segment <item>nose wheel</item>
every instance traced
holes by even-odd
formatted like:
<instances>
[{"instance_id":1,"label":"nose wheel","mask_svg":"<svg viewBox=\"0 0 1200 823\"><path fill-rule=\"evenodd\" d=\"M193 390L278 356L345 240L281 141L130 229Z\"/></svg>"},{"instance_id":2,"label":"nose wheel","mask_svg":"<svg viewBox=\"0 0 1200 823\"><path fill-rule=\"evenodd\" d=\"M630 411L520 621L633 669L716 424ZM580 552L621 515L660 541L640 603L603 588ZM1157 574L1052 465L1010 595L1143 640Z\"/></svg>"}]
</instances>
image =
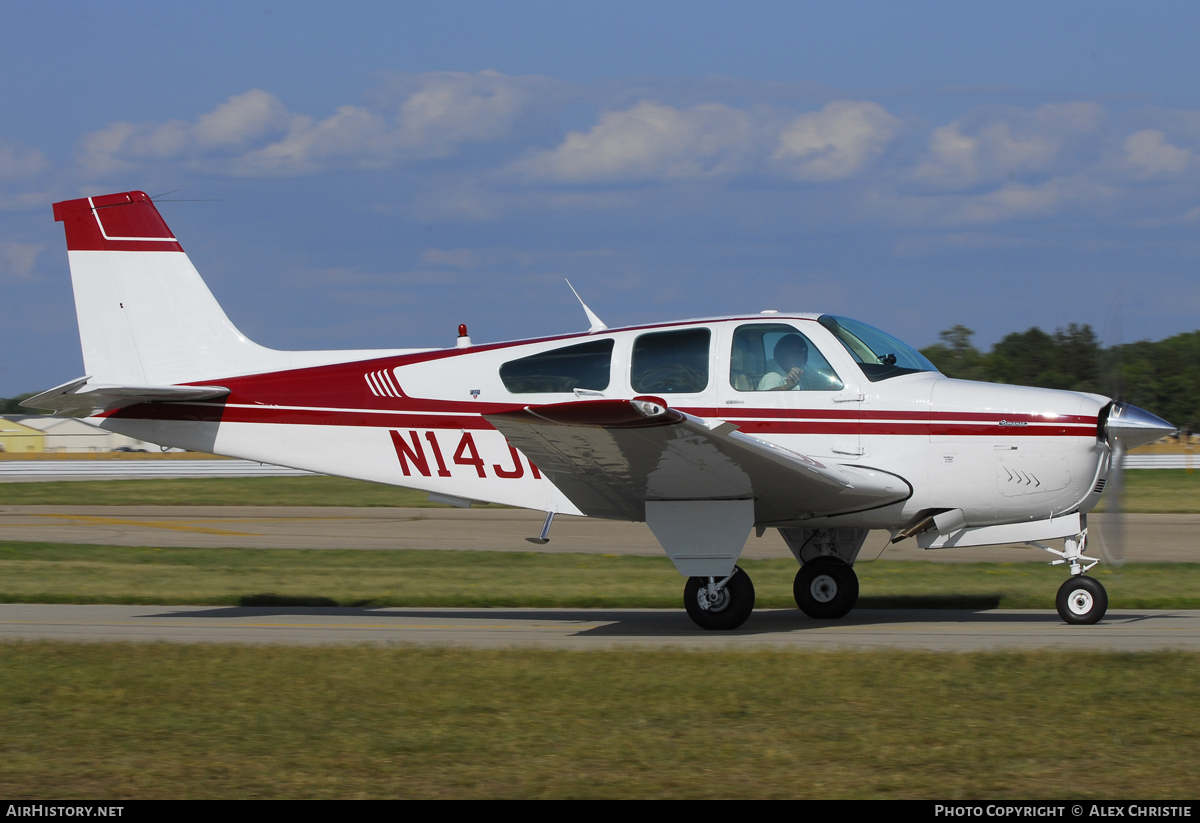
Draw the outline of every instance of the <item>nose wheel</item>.
<instances>
[{"instance_id":1,"label":"nose wheel","mask_svg":"<svg viewBox=\"0 0 1200 823\"><path fill-rule=\"evenodd\" d=\"M755 600L755 589L749 577L740 567L736 567L729 577L722 579L710 577L689 577L685 587L684 598L685 608L689 616L700 627L707 630L732 630L742 625L752 612Z\"/></svg>"},{"instance_id":2,"label":"nose wheel","mask_svg":"<svg viewBox=\"0 0 1200 823\"><path fill-rule=\"evenodd\" d=\"M853 609L859 596L859 583L852 567L840 558L832 556L820 556L804 564L797 573L794 583L793 592L798 607L808 616L815 619L837 619L843 617Z\"/></svg>"},{"instance_id":3,"label":"nose wheel","mask_svg":"<svg viewBox=\"0 0 1200 823\"><path fill-rule=\"evenodd\" d=\"M1056 599L1056 608L1061 618L1068 624L1082 625L1095 624L1105 615L1108 605L1107 591L1099 581L1081 574L1070 578L1059 588Z\"/></svg>"}]
</instances>

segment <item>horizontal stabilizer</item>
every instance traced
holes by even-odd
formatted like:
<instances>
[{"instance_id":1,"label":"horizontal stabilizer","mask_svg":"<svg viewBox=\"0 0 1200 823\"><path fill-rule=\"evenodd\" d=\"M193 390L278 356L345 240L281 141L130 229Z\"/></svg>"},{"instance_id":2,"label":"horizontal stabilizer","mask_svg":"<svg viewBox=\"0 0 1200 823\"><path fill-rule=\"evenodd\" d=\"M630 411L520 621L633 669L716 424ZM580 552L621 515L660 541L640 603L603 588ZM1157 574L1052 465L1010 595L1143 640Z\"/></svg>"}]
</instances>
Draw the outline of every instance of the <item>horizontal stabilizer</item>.
<instances>
[{"instance_id":1,"label":"horizontal stabilizer","mask_svg":"<svg viewBox=\"0 0 1200 823\"><path fill-rule=\"evenodd\" d=\"M77 379L26 399L19 404L28 408L52 411L57 415L75 417L87 417L105 413L136 404L209 400L229 395L229 389L218 386L123 386L104 384L89 384L90 376Z\"/></svg>"},{"instance_id":2,"label":"horizontal stabilizer","mask_svg":"<svg viewBox=\"0 0 1200 823\"><path fill-rule=\"evenodd\" d=\"M742 433L729 423L713 423L668 407L661 398L609 399L530 407L517 411L484 416L536 465L585 515L643 521L647 501L755 500L755 523L774 524L874 508L908 499L913 490L900 476L867 467L827 464Z\"/></svg>"}]
</instances>

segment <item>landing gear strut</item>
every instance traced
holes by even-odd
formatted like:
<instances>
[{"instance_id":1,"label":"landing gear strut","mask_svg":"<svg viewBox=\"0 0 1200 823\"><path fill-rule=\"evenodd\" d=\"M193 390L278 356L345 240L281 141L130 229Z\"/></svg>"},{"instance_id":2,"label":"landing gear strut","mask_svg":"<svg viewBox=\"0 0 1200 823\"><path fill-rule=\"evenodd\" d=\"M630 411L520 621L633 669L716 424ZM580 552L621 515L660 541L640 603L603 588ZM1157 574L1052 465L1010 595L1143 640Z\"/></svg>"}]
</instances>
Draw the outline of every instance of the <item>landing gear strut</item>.
<instances>
[{"instance_id":1,"label":"landing gear strut","mask_svg":"<svg viewBox=\"0 0 1200 823\"><path fill-rule=\"evenodd\" d=\"M742 625L752 612L755 600L755 589L749 577L740 567L735 567L731 575L723 579L711 577L690 577L685 585L684 602L687 613L696 624L705 630L732 630Z\"/></svg>"},{"instance_id":2,"label":"landing gear strut","mask_svg":"<svg viewBox=\"0 0 1200 823\"><path fill-rule=\"evenodd\" d=\"M1056 608L1061 618L1068 624L1079 625L1094 624L1104 617L1108 606L1107 592L1101 583L1093 578L1087 577L1083 574L1099 563L1099 559L1085 556L1087 533L1086 528L1080 535L1066 538L1063 551L1058 551L1037 543L1032 544L1060 557L1059 561L1052 561L1051 565L1068 564L1071 576L1059 589L1056 598Z\"/></svg>"},{"instance_id":3,"label":"landing gear strut","mask_svg":"<svg viewBox=\"0 0 1200 823\"><path fill-rule=\"evenodd\" d=\"M808 616L815 619L837 619L845 616L855 607L859 593L859 583L852 566L837 556L825 555L811 559L802 566L795 577L793 591L798 607Z\"/></svg>"}]
</instances>

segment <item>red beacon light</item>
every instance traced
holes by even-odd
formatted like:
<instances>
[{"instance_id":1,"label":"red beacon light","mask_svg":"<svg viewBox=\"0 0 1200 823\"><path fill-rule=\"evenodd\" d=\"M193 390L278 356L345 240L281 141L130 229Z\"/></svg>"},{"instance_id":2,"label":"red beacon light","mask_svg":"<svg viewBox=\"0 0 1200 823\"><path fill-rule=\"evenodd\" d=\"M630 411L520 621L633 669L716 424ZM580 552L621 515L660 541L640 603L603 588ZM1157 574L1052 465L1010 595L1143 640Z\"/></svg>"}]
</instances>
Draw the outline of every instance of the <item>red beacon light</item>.
<instances>
[{"instance_id":1,"label":"red beacon light","mask_svg":"<svg viewBox=\"0 0 1200 823\"><path fill-rule=\"evenodd\" d=\"M471 343L466 324L460 324L458 327L458 336L456 344L458 348L463 348L470 347Z\"/></svg>"}]
</instances>

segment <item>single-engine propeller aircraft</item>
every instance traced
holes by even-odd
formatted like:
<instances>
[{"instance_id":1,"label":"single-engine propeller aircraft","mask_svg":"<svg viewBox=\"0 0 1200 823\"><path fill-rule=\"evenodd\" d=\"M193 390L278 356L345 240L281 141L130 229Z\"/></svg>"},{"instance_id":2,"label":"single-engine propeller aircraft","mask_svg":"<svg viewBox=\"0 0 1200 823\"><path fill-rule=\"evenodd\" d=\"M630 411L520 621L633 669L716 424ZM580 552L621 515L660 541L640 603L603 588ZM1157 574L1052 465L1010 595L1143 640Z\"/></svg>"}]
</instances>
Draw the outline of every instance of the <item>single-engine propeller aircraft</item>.
<instances>
[{"instance_id":1,"label":"single-engine propeller aircraft","mask_svg":"<svg viewBox=\"0 0 1200 823\"><path fill-rule=\"evenodd\" d=\"M436 349L292 352L259 347L233 327L146 193L136 191L59 202L52 209L65 229L86 376L31 397L23 405L91 419L102 427L154 443L428 491L433 499L463 505L482 500L546 512L543 543L556 513L646 522L685 581L684 604L693 621L705 629L734 629L749 617L756 597L750 577L736 565L750 530L778 529L800 564L793 589L799 609L813 618L841 618L854 607L859 589L853 566L870 528L889 530L894 541L913 539L924 549L1024 542L1052 551L1071 573L1057 595L1058 612L1068 624L1093 624L1106 613L1107 593L1089 571L1087 513L1097 505L1118 453L1175 431L1166 420L1098 395L948 379L914 349L865 323L826 314L770 312L609 329L585 306L592 327L585 333L474 346L461 325L456 347ZM1043 544L1062 539L1061 551Z\"/></svg>"}]
</instances>

